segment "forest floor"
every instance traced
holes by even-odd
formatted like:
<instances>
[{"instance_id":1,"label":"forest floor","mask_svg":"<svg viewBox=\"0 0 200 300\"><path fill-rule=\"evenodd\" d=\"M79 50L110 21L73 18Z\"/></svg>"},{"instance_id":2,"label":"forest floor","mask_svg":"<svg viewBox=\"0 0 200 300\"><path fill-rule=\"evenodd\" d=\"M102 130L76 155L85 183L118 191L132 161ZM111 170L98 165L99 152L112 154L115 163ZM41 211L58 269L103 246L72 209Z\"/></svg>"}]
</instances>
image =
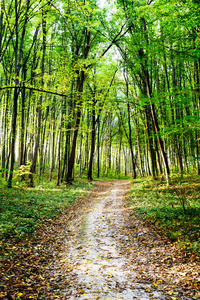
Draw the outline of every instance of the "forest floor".
<instances>
[{"instance_id":1,"label":"forest floor","mask_svg":"<svg viewBox=\"0 0 200 300\"><path fill-rule=\"evenodd\" d=\"M131 208L127 206L128 192L131 186L128 180L106 182L95 182L96 187L86 196L81 199L69 209L68 213L56 218L47 226L43 226L33 234L31 239L14 244L10 243L6 246L9 257L2 260L0 291L0 299L6 300L15 299L98 299L102 300L133 299L143 300L147 299L156 300L160 299L185 300L200 299L199 285L200 281L200 270L199 263L193 259L185 258L176 246L165 236L160 236L153 226L149 226L134 214L130 214ZM14 250L15 255L9 255Z\"/></svg>"}]
</instances>

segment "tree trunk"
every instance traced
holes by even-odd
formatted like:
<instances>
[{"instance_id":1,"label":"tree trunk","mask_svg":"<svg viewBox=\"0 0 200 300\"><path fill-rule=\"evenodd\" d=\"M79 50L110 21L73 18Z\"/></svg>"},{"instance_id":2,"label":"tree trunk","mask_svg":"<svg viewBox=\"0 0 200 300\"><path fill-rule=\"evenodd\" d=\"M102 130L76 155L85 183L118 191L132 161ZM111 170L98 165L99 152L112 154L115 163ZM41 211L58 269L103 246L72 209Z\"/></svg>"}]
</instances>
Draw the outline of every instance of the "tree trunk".
<instances>
[{"instance_id":1,"label":"tree trunk","mask_svg":"<svg viewBox=\"0 0 200 300\"><path fill-rule=\"evenodd\" d=\"M139 131L137 119L136 117L135 119L136 135L137 139L138 153L139 160L141 173L142 177L144 176L143 161L142 156L141 145L140 140Z\"/></svg>"},{"instance_id":2,"label":"tree trunk","mask_svg":"<svg viewBox=\"0 0 200 300\"><path fill-rule=\"evenodd\" d=\"M4 119L3 132L2 149L1 164L2 172L2 176L3 178L5 174L6 160L6 143L7 129L7 125L8 109L8 100L10 96L9 90L7 90L6 95L6 101L5 106Z\"/></svg>"},{"instance_id":3,"label":"tree trunk","mask_svg":"<svg viewBox=\"0 0 200 300\"><path fill-rule=\"evenodd\" d=\"M73 96L74 88L74 80L71 85L71 94L67 104L67 118L66 135L65 144L64 161L62 175L62 179L63 181L66 174L67 176L68 165L70 149L70 141L72 125L72 120L71 122L73 110L72 105Z\"/></svg>"},{"instance_id":4,"label":"tree trunk","mask_svg":"<svg viewBox=\"0 0 200 300\"><path fill-rule=\"evenodd\" d=\"M62 127L63 111L63 99L61 99L61 111L60 118L59 133L58 142L57 146L58 144L58 149L57 164L57 186L59 186L60 182L60 168L61 164L60 157L61 139L61 131Z\"/></svg>"},{"instance_id":5,"label":"tree trunk","mask_svg":"<svg viewBox=\"0 0 200 300\"><path fill-rule=\"evenodd\" d=\"M133 151L132 142L132 133L131 124L130 109L129 98L128 100L129 94L129 86L128 79L125 75L124 73L124 76L126 85L126 89L127 105L128 121L129 134L128 135L128 141L130 149L131 155L131 159L133 171L133 178L135 179L137 175L136 172L136 168L134 155Z\"/></svg>"},{"instance_id":6,"label":"tree trunk","mask_svg":"<svg viewBox=\"0 0 200 300\"><path fill-rule=\"evenodd\" d=\"M16 133L16 129L17 111L18 99L19 93L19 89L16 87L14 91L13 111L12 122L12 128L11 145L11 150L10 164L8 176L8 187L11 188L12 186L12 181L13 173L15 158L15 149ZM16 85L18 85L18 80L16 80Z\"/></svg>"},{"instance_id":7,"label":"tree trunk","mask_svg":"<svg viewBox=\"0 0 200 300\"><path fill-rule=\"evenodd\" d=\"M42 135L41 141L40 152L39 167L38 173L39 177L41 176L42 168L43 168L44 152L44 146L45 138L46 128L47 120L49 112L49 105L46 109L46 111L44 123Z\"/></svg>"},{"instance_id":8,"label":"tree trunk","mask_svg":"<svg viewBox=\"0 0 200 300\"><path fill-rule=\"evenodd\" d=\"M15 151L16 131L17 111L18 106L18 102L19 90L17 87L19 83L19 79L18 78L19 76L20 66L18 63L18 47L19 43L18 26L19 19L18 10L18 4L17 0L15 0L15 31L16 35L15 40L15 77L16 75L15 84L14 94L13 105L12 124L11 131L11 147L10 152L11 156L10 159L10 163L8 177L8 187L11 188L12 186L12 180L14 167L15 155Z\"/></svg>"},{"instance_id":9,"label":"tree trunk","mask_svg":"<svg viewBox=\"0 0 200 300\"><path fill-rule=\"evenodd\" d=\"M30 169L29 179L30 181L29 183L30 187L33 187L33 173L35 173L37 159L39 146L40 142L41 123L41 119L42 107L43 98L41 95L40 98L39 103L37 108L38 112L37 127L37 133L36 137L35 144L34 152L32 162ZM46 13L44 10L42 13L42 21L43 39L43 51L42 56L41 71L41 75L42 79L41 80L41 85L43 88L44 84L44 80L43 80L45 69L45 63L46 45L46 37L47 33L46 26Z\"/></svg>"},{"instance_id":10,"label":"tree trunk","mask_svg":"<svg viewBox=\"0 0 200 300\"><path fill-rule=\"evenodd\" d=\"M99 117L97 123L98 129L97 144L97 178L101 177L100 176L100 119Z\"/></svg>"},{"instance_id":11,"label":"tree trunk","mask_svg":"<svg viewBox=\"0 0 200 300\"><path fill-rule=\"evenodd\" d=\"M54 133L55 127L55 97L53 97L52 106L51 104L50 111L50 177L49 179L51 182L52 178L52 173L54 169L54 155L55 149L54 151L55 141L55 131Z\"/></svg>"},{"instance_id":12,"label":"tree trunk","mask_svg":"<svg viewBox=\"0 0 200 300\"><path fill-rule=\"evenodd\" d=\"M148 96L150 101L149 102L150 110L153 123L157 137L159 146L160 149L163 162L165 173L167 185L169 185L169 179L170 181L169 174L169 169L167 157L165 152L163 142L160 136L160 132L159 127L157 120L157 117L155 111L154 105L151 101L151 89L149 81L149 76L146 58L145 54L143 50L144 49L140 49L139 54L140 58L142 58L143 63L141 64L142 68L142 70L146 85L147 93Z\"/></svg>"},{"instance_id":13,"label":"tree trunk","mask_svg":"<svg viewBox=\"0 0 200 300\"><path fill-rule=\"evenodd\" d=\"M78 133L81 116L82 106L82 96L84 81L85 74L84 71L81 71L81 72L78 85L78 93L77 109L75 122L73 132L72 140L71 145L71 149L69 158L68 167L66 178L66 182L69 183L71 183L73 179L73 171L75 158L76 144Z\"/></svg>"},{"instance_id":14,"label":"tree trunk","mask_svg":"<svg viewBox=\"0 0 200 300\"><path fill-rule=\"evenodd\" d=\"M95 139L96 133L95 126L96 122L95 117L95 106L96 102L95 97L95 91L93 97L92 115L92 125L91 140L90 157L88 171L88 178L89 180L93 180L92 177L92 173L93 161L95 149Z\"/></svg>"},{"instance_id":15,"label":"tree trunk","mask_svg":"<svg viewBox=\"0 0 200 300\"><path fill-rule=\"evenodd\" d=\"M22 90L21 101L21 120L20 137L20 151L19 166L24 165L24 141L25 125L25 119L24 121L25 115L25 93L26 91L24 86ZM26 69L24 69L24 81L26 81Z\"/></svg>"}]
</instances>

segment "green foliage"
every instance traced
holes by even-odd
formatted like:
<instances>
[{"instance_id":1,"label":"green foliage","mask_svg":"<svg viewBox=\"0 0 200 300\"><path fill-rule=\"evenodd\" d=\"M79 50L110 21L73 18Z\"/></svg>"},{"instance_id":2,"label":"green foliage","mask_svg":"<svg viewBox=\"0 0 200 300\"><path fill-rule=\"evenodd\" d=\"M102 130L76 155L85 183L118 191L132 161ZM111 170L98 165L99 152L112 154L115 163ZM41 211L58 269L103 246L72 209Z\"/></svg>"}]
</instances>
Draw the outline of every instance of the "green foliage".
<instances>
[{"instance_id":1,"label":"green foliage","mask_svg":"<svg viewBox=\"0 0 200 300\"><path fill-rule=\"evenodd\" d=\"M118 179L123 180L130 179L130 175L126 175L122 173L118 174L116 174L116 172L109 170L107 175L106 173L103 178L104 181L104 179L106 180L110 179L114 180ZM104 175L102 174L101 174L102 176Z\"/></svg>"},{"instance_id":2,"label":"green foliage","mask_svg":"<svg viewBox=\"0 0 200 300\"><path fill-rule=\"evenodd\" d=\"M26 235L31 233L44 222L48 222L53 218L62 213L81 196L87 193L87 190L91 187L86 182L78 180L80 181L75 183L71 186L67 186L55 187L55 183L48 183L42 182L33 189L21 186L16 187L12 189L7 189L4 183L0 183L0 200L1 198L0 207L0 239L4 241L8 238L12 237L19 239Z\"/></svg>"},{"instance_id":3,"label":"green foliage","mask_svg":"<svg viewBox=\"0 0 200 300\"><path fill-rule=\"evenodd\" d=\"M194 176L185 175L183 178L177 176L173 176L172 181L173 184L168 188L163 184L162 180L154 181L148 178L138 180L133 182L129 204L135 213L143 219L154 226L155 226L156 230L168 235L171 240L176 243L183 249L199 254L200 252L200 243L199 239L200 229L200 200L199 179Z\"/></svg>"}]
</instances>

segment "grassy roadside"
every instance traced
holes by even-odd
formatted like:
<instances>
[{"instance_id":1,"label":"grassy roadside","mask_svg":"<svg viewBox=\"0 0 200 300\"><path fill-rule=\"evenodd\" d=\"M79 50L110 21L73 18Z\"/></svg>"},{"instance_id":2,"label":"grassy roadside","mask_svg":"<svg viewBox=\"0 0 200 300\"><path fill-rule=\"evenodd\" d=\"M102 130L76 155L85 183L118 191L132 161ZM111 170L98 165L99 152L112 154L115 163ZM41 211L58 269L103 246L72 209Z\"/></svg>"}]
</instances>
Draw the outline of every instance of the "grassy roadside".
<instances>
[{"instance_id":1,"label":"grassy roadside","mask_svg":"<svg viewBox=\"0 0 200 300\"><path fill-rule=\"evenodd\" d=\"M16 185L11 189L7 189L5 182L0 182L0 244L4 243L9 237L18 240L30 234L42 224L42 223L47 222L59 215L63 212L81 196L84 196L91 187L86 180L82 180L80 179L69 186L63 185L57 187L54 181L45 183L45 180L33 188L28 188L24 183Z\"/></svg>"},{"instance_id":2,"label":"grassy roadside","mask_svg":"<svg viewBox=\"0 0 200 300\"><path fill-rule=\"evenodd\" d=\"M49 221L61 214L72 204L74 204L78 198L86 195L93 185L94 184L88 183L86 173L82 178L78 178L73 181L73 185L60 184L59 188L56 184L56 174L52 174L55 176L51 182L43 175L39 181L37 176L35 176L35 187L30 189L25 181L21 182L20 177L15 176L13 182L13 188L8 190L7 185L4 179L0 177L0 251L1 249L1 245L5 243L9 239L19 240L31 234L44 223ZM108 176L109 180L124 179L124 175L120 175L115 178L112 176ZM105 178L101 180L105 181Z\"/></svg>"},{"instance_id":3,"label":"grassy roadside","mask_svg":"<svg viewBox=\"0 0 200 300\"><path fill-rule=\"evenodd\" d=\"M133 213L134 213L147 222L151 224L160 232L166 235L183 250L195 254L198 258L200 255L200 179L197 175L191 174L193 175L184 175L180 177L176 175L172 176L172 181L170 187L166 187L165 182L158 180L154 181L149 177L134 180L132 189L131 190L128 204Z\"/></svg>"},{"instance_id":4,"label":"grassy roadside","mask_svg":"<svg viewBox=\"0 0 200 300\"><path fill-rule=\"evenodd\" d=\"M59 187L56 186L56 181L54 180L50 183L46 178L42 178L39 183L35 181L35 187L31 189L26 186L26 183L16 182L12 189L8 189L4 183L0 183L0 196L1 200L0 209L0 222L1 226L0 237L0 299L4 300L9 299L23 300L28 299L46 299L50 285L54 293L60 293L59 286L60 280L57 275L52 276L51 272L46 271L59 256L63 249L66 240L70 238L71 233L69 229L72 217L74 218L79 215L79 211L88 199L94 185L90 183L85 179L78 179L73 182L73 185L67 185L63 184Z\"/></svg>"}]
</instances>

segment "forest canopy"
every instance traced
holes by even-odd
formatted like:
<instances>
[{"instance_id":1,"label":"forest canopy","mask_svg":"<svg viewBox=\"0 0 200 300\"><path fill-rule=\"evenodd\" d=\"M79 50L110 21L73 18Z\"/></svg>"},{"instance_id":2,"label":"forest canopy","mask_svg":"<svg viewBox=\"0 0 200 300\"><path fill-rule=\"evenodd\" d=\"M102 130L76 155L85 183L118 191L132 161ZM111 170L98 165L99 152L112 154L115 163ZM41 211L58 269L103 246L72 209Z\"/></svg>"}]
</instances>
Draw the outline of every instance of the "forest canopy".
<instances>
[{"instance_id":1,"label":"forest canopy","mask_svg":"<svg viewBox=\"0 0 200 300\"><path fill-rule=\"evenodd\" d=\"M169 186L171 172L188 172L193 168L200 176L200 1L192 0L179 1L175 0L138 1L120 0L104 2L96 1L54 0L1 0L0 6L0 157L2 180L7 180L8 187L12 187L13 178L25 179L29 186L33 186L35 174L48 174L50 182L56 173L58 186L62 182L71 183L75 176L87 175L89 181L94 177L132 173L132 177L150 175L155 179L162 174Z\"/></svg>"}]
</instances>

